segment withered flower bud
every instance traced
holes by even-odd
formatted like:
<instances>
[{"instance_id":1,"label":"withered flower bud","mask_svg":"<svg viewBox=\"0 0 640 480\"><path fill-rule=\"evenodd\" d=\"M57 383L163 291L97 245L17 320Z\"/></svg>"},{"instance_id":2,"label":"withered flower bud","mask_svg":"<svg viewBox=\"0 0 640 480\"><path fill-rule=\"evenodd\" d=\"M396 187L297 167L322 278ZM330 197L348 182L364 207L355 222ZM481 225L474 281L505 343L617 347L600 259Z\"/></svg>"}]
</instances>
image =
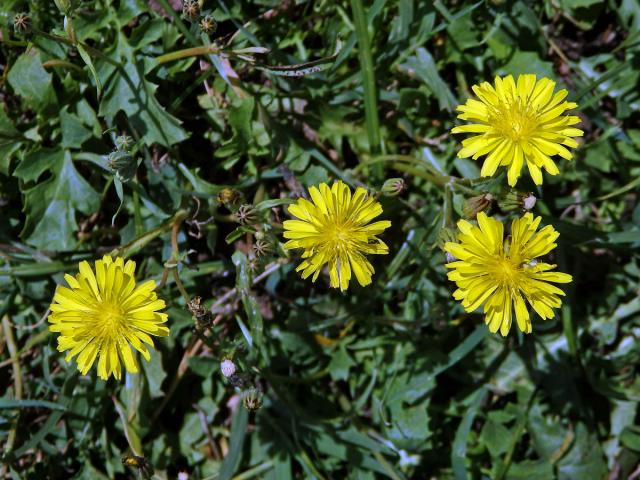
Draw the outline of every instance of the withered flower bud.
<instances>
[{"instance_id":1,"label":"withered flower bud","mask_svg":"<svg viewBox=\"0 0 640 480\"><path fill-rule=\"evenodd\" d=\"M469 198L465 204L463 208L463 215L467 218L472 219L476 218L477 214L488 209L491 205L494 199L493 195L490 193L484 193L481 195Z\"/></svg>"}]
</instances>

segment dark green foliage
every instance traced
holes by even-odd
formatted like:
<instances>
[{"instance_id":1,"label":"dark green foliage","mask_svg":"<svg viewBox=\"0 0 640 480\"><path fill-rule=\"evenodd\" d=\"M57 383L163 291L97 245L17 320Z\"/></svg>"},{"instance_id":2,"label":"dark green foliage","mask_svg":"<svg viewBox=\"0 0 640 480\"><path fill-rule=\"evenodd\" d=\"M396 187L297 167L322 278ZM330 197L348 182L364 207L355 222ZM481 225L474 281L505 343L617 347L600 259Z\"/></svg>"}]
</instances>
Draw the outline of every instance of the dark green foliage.
<instances>
[{"instance_id":1,"label":"dark green foliage","mask_svg":"<svg viewBox=\"0 0 640 480\"><path fill-rule=\"evenodd\" d=\"M338 1L206 0L186 12L176 0L4 1L1 10L0 207L0 469L12 478L175 478L182 471L194 479L409 479L624 479L636 472L640 459L639 380L640 333L640 113L640 2L579 0ZM558 160L561 175L546 176L540 189L523 177L517 188L537 196L534 212L562 233L550 261L575 278L555 319L544 322L535 316L531 336L513 329L507 338L489 334L479 314L466 314L452 297L440 246L471 197L492 193L492 214L518 215L497 206L507 194L505 174L479 182L479 163L454 158L461 138L448 134L457 121L455 107L471 95L472 85L506 74L533 73L554 78L578 105L585 137L572 162ZM139 280L169 278L158 294L167 300L171 337L158 339L151 361L121 383L81 375L64 360L44 319L56 285L82 261L111 252L136 259ZM281 234L287 204L311 185L338 178L380 193L386 179L401 179L403 189L388 185L380 201L392 226L383 236L391 255L373 259L376 271L371 287L352 286L346 294L329 289L325 274L314 285L294 271L300 258L283 250ZM22 11L29 15L29 29L13 28L13 18ZM232 359L237 371L224 377L219 363ZM468 181L461 188L449 189L448 175ZM252 214L239 225L238 212L245 204ZM200 28L205 16L218 28ZM177 288L175 272L188 298Z\"/></svg>"}]
</instances>

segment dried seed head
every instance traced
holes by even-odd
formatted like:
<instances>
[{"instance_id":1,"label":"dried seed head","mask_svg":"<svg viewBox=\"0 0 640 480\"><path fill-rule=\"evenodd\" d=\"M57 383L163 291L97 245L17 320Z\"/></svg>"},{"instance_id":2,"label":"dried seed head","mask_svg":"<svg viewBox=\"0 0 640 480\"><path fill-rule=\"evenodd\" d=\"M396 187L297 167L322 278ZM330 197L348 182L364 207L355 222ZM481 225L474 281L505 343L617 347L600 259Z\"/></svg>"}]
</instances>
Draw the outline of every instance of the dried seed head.
<instances>
[{"instance_id":1,"label":"dried seed head","mask_svg":"<svg viewBox=\"0 0 640 480\"><path fill-rule=\"evenodd\" d=\"M196 20L200 14L200 6L198 0L184 0L183 5L183 13L184 17L192 21Z\"/></svg>"},{"instance_id":2,"label":"dried seed head","mask_svg":"<svg viewBox=\"0 0 640 480\"><path fill-rule=\"evenodd\" d=\"M255 256L259 258L269 254L272 250L272 246L265 238L261 238L256 240L256 241L253 245L253 251Z\"/></svg>"},{"instance_id":3,"label":"dried seed head","mask_svg":"<svg viewBox=\"0 0 640 480\"><path fill-rule=\"evenodd\" d=\"M214 18L210 15L205 15L200 21L199 25L202 32L208 35L215 33L217 29L217 23Z\"/></svg>"},{"instance_id":4,"label":"dried seed head","mask_svg":"<svg viewBox=\"0 0 640 480\"><path fill-rule=\"evenodd\" d=\"M257 219L256 212L251 204L242 204L238 209L234 216L236 222L242 225L250 225L255 223Z\"/></svg>"},{"instance_id":5,"label":"dried seed head","mask_svg":"<svg viewBox=\"0 0 640 480\"><path fill-rule=\"evenodd\" d=\"M27 13L22 12L15 15L13 21L14 29L16 33L24 34L29 32L31 29L31 19Z\"/></svg>"}]
</instances>

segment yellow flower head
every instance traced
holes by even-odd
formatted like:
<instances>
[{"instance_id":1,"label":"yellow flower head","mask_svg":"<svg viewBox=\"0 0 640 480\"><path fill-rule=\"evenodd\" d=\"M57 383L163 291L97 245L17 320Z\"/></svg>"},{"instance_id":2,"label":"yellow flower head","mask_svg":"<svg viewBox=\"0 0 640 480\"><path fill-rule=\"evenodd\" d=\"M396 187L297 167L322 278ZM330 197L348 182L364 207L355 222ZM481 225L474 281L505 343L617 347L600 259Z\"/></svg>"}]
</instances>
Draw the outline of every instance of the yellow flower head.
<instances>
[{"instance_id":1,"label":"yellow flower head","mask_svg":"<svg viewBox=\"0 0 640 480\"><path fill-rule=\"evenodd\" d=\"M466 311L471 312L483 305L486 321L492 334L499 330L504 337L510 330L514 310L518 326L523 333L531 333L532 327L525 299L543 319L554 318L553 309L561 306L560 296L564 295L563 291L548 282L567 283L572 281L571 275L552 271L556 266L535 260L557 247L555 241L560 234L549 225L537 231L541 218L528 213L512 222L511 236L504 240L503 223L480 212L477 217L478 227L464 220L458 221L459 243L447 242L443 249L456 258L445 266L453 270L448 273L448 278L456 283L458 288L453 295L455 299L460 300Z\"/></svg>"},{"instance_id":2,"label":"yellow flower head","mask_svg":"<svg viewBox=\"0 0 640 480\"><path fill-rule=\"evenodd\" d=\"M130 346L141 353L146 360L150 360L150 354L144 343L154 346L150 335L167 336L170 330L163 325L167 320L167 314L157 312L165 307L165 302L157 297L155 291L156 285L153 279L136 286L134 275L136 263L130 260L125 263L121 256L114 260L109 255L95 262L95 275L88 262L79 262L79 272L76 276L64 275L70 288L58 285L51 308L49 331L61 333L58 339L58 351L68 351L65 361L69 361L77 355L78 370L84 375L90 370L98 355L98 376L106 381L112 375L117 379L121 378L120 360L129 373L138 373L138 366Z\"/></svg>"},{"instance_id":3,"label":"yellow flower head","mask_svg":"<svg viewBox=\"0 0 640 480\"><path fill-rule=\"evenodd\" d=\"M283 245L287 249L304 249L302 256L304 260L297 268L305 279L313 274L312 280L315 282L323 266L328 265L331 287L339 288L343 291L348 288L352 270L359 284L363 286L370 284L374 269L364 254L388 254L388 247L384 242L376 237L392 224L388 221L369 222L383 212L379 202L369 196L364 188L358 187L353 195L348 186L341 181L335 181L331 187L324 183L309 189L312 202L302 198L295 203L289 206L289 212L300 220L288 220L284 222L284 238L291 239Z\"/></svg>"},{"instance_id":4,"label":"yellow flower head","mask_svg":"<svg viewBox=\"0 0 640 480\"><path fill-rule=\"evenodd\" d=\"M511 187L515 186L525 162L535 184L542 184L542 167L551 175L559 174L559 170L551 157L558 155L568 160L574 156L566 147L574 148L579 146L573 137L581 137L584 131L572 127L580 122L580 117L563 115L564 111L576 108L576 103L563 101L569 92L563 89L554 94L555 82L547 78L537 80L535 75L527 74L518 76L517 83L511 75L504 78L495 77L495 87L487 82L471 87L479 99L470 99L463 105L458 106L458 118L475 122L471 124L453 128L451 133L473 133L478 134L464 140L457 157L474 159L487 155L481 170L482 177L492 176L500 165L508 167L508 182Z\"/></svg>"}]
</instances>

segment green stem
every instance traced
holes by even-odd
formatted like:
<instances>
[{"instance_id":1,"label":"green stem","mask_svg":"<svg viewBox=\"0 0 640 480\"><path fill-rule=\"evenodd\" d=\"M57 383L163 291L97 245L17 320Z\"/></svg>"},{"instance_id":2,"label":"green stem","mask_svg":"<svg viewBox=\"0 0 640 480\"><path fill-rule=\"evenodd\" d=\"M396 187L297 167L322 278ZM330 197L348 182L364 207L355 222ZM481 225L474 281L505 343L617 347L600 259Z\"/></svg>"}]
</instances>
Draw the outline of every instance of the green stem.
<instances>
[{"instance_id":1,"label":"green stem","mask_svg":"<svg viewBox=\"0 0 640 480\"><path fill-rule=\"evenodd\" d=\"M136 236L141 236L144 231L141 214L140 200L138 190L139 185L136 174L134 181L135 186L134 186L132 195L134 211L134 218L135 232Z\"/></svg>"},{"instance_id":2,"label":"green stem","mask_svg":"<svg viewBox=\"0 0 640 480\"><path fill-rule=\"evenodd\" d=\"M466 194L475 196L479 193L461 184L459 179L455 177L445 176L439 174L435 175L401 163L396 163L392 165L394 169L403 172L408 173L428 181L436 185L441 188L449 187Z\"/></svg>"},{"instance_id":3,"label":"green stem","mask_svg":"<svg viewBox=\"0 0 640 480\"><path fill-rule=\"evenodd\" d=\"M2 318L1 324L7 344L11 360L13 365L14 385L14 396L15 400L21 400L23 397L23 380L18 350L9 316L5 314ZM17 434L18 423L19 419L19 409L13 421L7 439L4 449L4 453L7 454L13 450L14 445ZM4 478L8 466L4 463L0 469L0 478Z\"/></svg>"},{"instance_id":4,"label":"green stem","mask_svg":"<svg viewBox=\"0 0 640 480\"><path fill-rule=\"evenodd\" d=\"M160 65L161 64L166 63L188 57L220 53L220 49L214 45L206 45L202 46L184 49L162 55L156 58L156 64Z\"/></svg>"},{"instance_id":5,"label":"green stem","mask_svg":"<svg viewBox=\"0 0 640 480\"><path fill-rule=\"evenodd\" d=\"M77 65L74 64L65 60L57 59L52 59L42 63L42 65L45 69L51 67L61 67L71 69L79 72L84 73L84 70Z\"/></svg>"},{"instance_id":6,"label":"green stem","mask_svg":"<svg viewBox=\"0 0 640 480\"><path fill-rule=\"evenodd\" d=\"M351 0L352 13L357 37L360 66L362 74L364 97L365 119L366 127L371 153L377 153L380 151L381 143L377 101L377 92L374 67L369 36L367 26L367 19L362 0ZM382 176L382 170L379 166L375 171L378 176Z\"/></svg>"},{"instance_id":7,"label":"green stem","mask_svg":"<svg viewBox=\"0 0 640 480\"><path fill-rule=\"evenodd\" d=\"M118 256L129 257L143 248L154 239L171 229L175 221L179 219L182 221L189 215L187 211L180 209L173 217L154 229L148 232L126 244L116 248L109 254L112 256Z\"/></svg>"}]
</instances>

